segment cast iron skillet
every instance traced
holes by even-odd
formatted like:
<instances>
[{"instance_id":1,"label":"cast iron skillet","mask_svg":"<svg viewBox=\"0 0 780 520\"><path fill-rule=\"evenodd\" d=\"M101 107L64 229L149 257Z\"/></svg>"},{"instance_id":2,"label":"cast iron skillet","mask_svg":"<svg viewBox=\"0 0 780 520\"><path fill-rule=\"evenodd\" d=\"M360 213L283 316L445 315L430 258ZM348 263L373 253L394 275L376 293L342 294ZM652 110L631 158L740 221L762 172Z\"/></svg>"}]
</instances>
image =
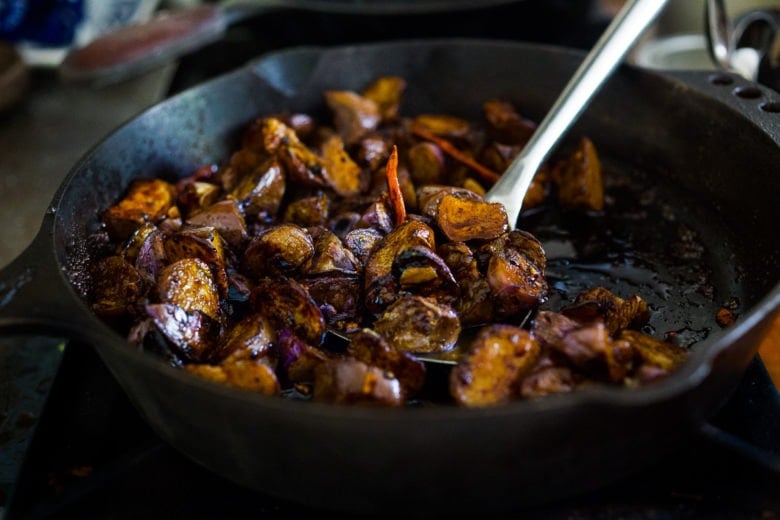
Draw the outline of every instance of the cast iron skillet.
<instances>
[{"instance_id":1,"label":"cast iron skillet","mask_svg":"<svg viewBox=\"0 0 780 520\"><path fill-rule=\"evenodd\" d=\"M780 102L775 94L733 76L698 73L663 74L622 66L598 96L571 135L589 135L605 159L649 175L687 197L679 208L693 215L703 207L701 234L718 297L737 296L741 305L737 323L695 344L689 361L663 383L634 390L597 388L489 409L461 409L453 406L417 407L394 410L336 406L264 397L204 382L133 348L91 313L82 296L91 250L89 237L98 225L97 213L118 199L132 178L160 175L186 176L199 166L228 157L245 125L257 115L294 109L322 114L321 93L329 88L360 88L380 74L397 74L409 83L402 112L440 111L477 119L482 101L494 96L512 100L530 117L540 119L583 57L559 48L480 40L427 40L331 48L298 48L270 54L249 66L185 92L154 107L112 133L78 162L55 195L34 243L0 275L0 329L70 336L92 344L143 416L163 439L206 467L240 484L314 506L364 512L502 512L588 491L633 472L688 437L728 399L780 305L778 226L780 213L777 166L780 162Z\"/></svg>"}]
</instances>

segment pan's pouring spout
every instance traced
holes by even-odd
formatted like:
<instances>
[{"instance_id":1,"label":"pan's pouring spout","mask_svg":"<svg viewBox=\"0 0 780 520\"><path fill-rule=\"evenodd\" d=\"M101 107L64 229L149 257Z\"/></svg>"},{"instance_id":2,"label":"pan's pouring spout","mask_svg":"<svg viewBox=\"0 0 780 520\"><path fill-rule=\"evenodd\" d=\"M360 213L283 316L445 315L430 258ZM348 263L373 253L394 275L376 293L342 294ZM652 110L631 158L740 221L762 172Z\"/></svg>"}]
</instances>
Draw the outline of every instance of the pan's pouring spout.
<instances>
[{"instance_id":1,"label":"pan's pouring spout","mask_svg":"<svg viewBox=\"0 0 780 520\"><path fill-rule=\"evenodd\" d=\"M486 195L487 201L503 203L510 223L516 224L521 211L524 197L536 172L562 137L578 117L601 86L621 61L641 34L655 19L668 0L629 0L613 20L599 40L586 57L525 147Z\"/></svg>"}]
</instances>

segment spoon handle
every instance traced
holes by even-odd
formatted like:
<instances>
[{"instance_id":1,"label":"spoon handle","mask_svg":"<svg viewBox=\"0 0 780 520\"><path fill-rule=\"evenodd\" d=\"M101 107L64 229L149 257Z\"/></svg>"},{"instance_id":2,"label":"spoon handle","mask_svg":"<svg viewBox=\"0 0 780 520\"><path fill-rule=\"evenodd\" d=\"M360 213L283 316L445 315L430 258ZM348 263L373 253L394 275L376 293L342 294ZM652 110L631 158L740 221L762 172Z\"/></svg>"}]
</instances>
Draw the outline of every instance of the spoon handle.
<instances>
[{"instance_id":1,"label":"spoon handle","mask_svg":"<svg viewBox=\"0 0 780 520\"><path fill-rule=\"evenodd\" d=\"M488 201L501 203L505 206L510 223L516 225L521 210L524 197L534 175L563 135L577 118L600 87L627 53L637 39L654 20L668 0L629 0L613 20L577 70L551 109L538 127L525 147L486 195Z\"/></svg>"}]
</instances>

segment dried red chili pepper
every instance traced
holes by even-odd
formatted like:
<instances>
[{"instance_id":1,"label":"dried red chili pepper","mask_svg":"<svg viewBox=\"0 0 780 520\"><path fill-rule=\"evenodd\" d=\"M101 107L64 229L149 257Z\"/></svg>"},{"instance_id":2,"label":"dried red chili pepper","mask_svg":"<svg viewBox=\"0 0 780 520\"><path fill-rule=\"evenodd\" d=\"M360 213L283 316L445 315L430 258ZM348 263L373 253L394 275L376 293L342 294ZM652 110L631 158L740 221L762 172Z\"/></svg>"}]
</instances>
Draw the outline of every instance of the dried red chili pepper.
<instances>
[{"instance_id":1,"label":"dried red chili pepper","mask_svg":"<svg viewBox=\"0 0 780 520\"><path fill-rule=\"evenodd\" d=\"M406 219L406 211L404 201L399 182L397 169L398 163L398 157L397 146L393 145L392 152L388 159L386 167L386 175L390 200L392 205L395 217L395 225L397 226L403 223Z\"/></svg>"}]
</instances>

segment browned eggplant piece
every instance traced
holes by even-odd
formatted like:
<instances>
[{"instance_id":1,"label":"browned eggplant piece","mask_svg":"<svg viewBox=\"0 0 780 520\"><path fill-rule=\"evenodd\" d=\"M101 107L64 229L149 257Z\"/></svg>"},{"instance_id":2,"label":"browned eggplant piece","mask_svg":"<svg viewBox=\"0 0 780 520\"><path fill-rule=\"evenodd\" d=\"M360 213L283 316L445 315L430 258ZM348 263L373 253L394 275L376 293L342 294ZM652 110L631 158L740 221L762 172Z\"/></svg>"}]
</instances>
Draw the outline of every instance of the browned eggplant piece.
<instances>
[{"instance_id":1,"label":"browned eggplant piece","mask_svg":"<svg viewBox=\"0 0 780 520\"><path fill-rule=\"evenodd\" d=\"M438 206L436 221L438 226L449 240L457 242L463 242L473 240L491 240L508 231L509 226L505 208L502 204L473 200L469 197L463 197L451 194L445 194L441 199Z\"/></svg>"},{"instance_id":2,"label":"browned eggplant piece","mask_svg":"<svg viewBox=\"0 0 780 520\"><path fill-rule=\"evenodd\" d=\"M221 343L215 357L219 359L229 358L233 360L246 359L255 359L269 355L275 338L275 332L269 321L261 314L256 313L246 316L230 328Z\"/></svg>"},{"instance_id":3,"label":"browned eggplant piece","mask_svg":"<svg viewBox=\"0 0 780 520\"><path fill-rule=\"evenodd\" d=\"M165 240L163 231L155 229L145 237L139 248L135 257L135 267L139 274L150 287L154 287L157 282L159 274L165 266L169 263L165 250Z\"/></svg>"},{"instance_id":4,"label":"browned eggplant piece","mask_svg":"<svg viewBox=\"0 0 780 520\"><path fill-rule=\"evenodd\" d=\"M468 177L463 180L462 187L484 198L487 191L480 182L470 177Z\"/></svg>"},{"instance_id":5,"label":"browned eggplant piece","mask_svg":"<svg viewBox=\"0 0 780 520\"><path fill-rule=\"evenodd\" d=\"M463 359L455 366L450 374L450 393L458 405L472 407L491 406L506 403L514 397L518 383L534 366L540 353L540 347L528 331L511 325L495 324L482 328L470 345Z\"/></svg>"},{"instance_id":6,"label":"browned eggplant piece","mask_svg":"<svg viewBox=\"0 0 780 520\"><path fill-rule=\"evenodd\" d=\"M405 403L404 394L398 379L389 376L386 371L354 359L333 359L317 365L314 371L314 390L312 398L314 401L331 403L376 406L400 406Z\"/></svg>"},{"instance_id":7,"label":"browned eggplant piece","mask_svg":"<svg viewBox=\"0 0 780 520\"><path fill-rule=\"evenodd\" d=\"M280 121L285 125L293 130L299 139L306 139L314 130L316 125L313 119L310 115L302 113L294 113L290 114L284 113L282 114L273 114L268 116ZM246 128L242 137L242 147L253 151L260 152L265 151L264 117L253 120Z\"/></svg>"},{"instance_id":8,"label":"browned eggplant piece","mask_svg":"<svg viewBox=\"0 0 780 520\"><path fill-rule=\"evenodd\" d=\"M353 145L369 132L376 129L381 120L380 109L376 102L351 91L334 90L324 92L325 102L333 113L333 122L339 134L347 146Z\"/></svg>"},{"instance_id":9,"label":"browned eggplant piece","mask_svg":"<svg viewBox=\"0 0 780 520\"><path fill-rule=\"evenodd\" d=\"M265 148L267 152L277 157L285 169L287 175L291 181L302 186L317 187L323 187L327 184L323 177L324 166L320 157L301 142L295 132L278 119L270 117L264 119L262 129Z\"/></svg>"},{"instance_id":10,"label":"browned eggplant piece","mask_svg":"<svg viewBox=\"0 0 780 520\"><path fill-rule=\"evenodd\" d=\"M133 308L143 294L144 286L142 279L137 270L123 257L115 255L103 258L93 265L90 272L92 283L90 300L92 309L97 315L103 318L114 318L124 315L133 314Z\"/></svg>"},{"instance_id":11,"label":"browned eggplant piece","mask_svg":"<svg viewBox=\"0 0 780 520\"><path fill-rule=\"evenodd\" d=\"M146 312L153 321L156 327L184 358L190 361L199 362L208 362L215 351L220 331L218 322L196 308L188 310L174 303L146 304Z\"/></svg>"},{"instance_id":12,"label":"browned eggplant piece","mask_svg":"<svg viewBox=\"0 0 780 520\"><path fill-rule=\"evenodd\" d=\"M325 227L316 226L307 229L312 239L314 250L313 255L305 270L306 274L313 275L328 273L341 273L349 275L357 275L359 263L352 253L336 235Z\"/></svg>"},{"instance_id":13,"label":"browned eggplant piece","mask_svg":"<svg viewBox=\"0 0 780 520\"><path fill-rule=\"evenodd\" d=\"M302 285L293 279L280 279L262 278L253 290L251 300L254 310L266 317L276 330L289 329L304 341L315 346L321 346L325 331L325 321L319 307Z\"/></svg>"},{"instance_id":14,"label":"browned eggplant piece","mask_svg":"<svg viewBox=\"0 0 780 520\"><path fill-rule=\"evenodd\" d=\"M544 265L540 266L536 263L543 263L544 255L540 245L535 247L538 242L529 238L528 234L514 229L481 248L481 253L489 252L490 256L487 262L486 279L496 300L496 314L499 319L507 318L528 310L543 303L547 299L548 286L544 274Z\"/></svg>"},{"instance_id":15,"label":"browned eggplant piece","mask_svg":"<svg viewBox=\"0 0 780 520\"><path fill-rule=\"evenodd\" d=\"M650 316L650 311L646 302L637 295L633 295L626 299L622 299L604 287L595 287L581 292L576 298L573 304L563 308L562 313L571 318L584 323L596 320L602 320L613 337L626 328L638 328L647 323Z\"/></svg>"},{"instance_id":16,"label":"browned eggplant piece","mask_svg":"<svg viewBox=\"0 0 780 520\"><path fill-rule=\"evenodd\" d=\"M395 258L392 265L392 274L398 281L400 290L413 294L434 298L437 302L455 305L460 293L459 287L447 264L434 251L427 247L413 246L400 252Z\"/></svg>"},{"instance_id":17,"label":"browned eggplant piece","mask_svg":"<svg viewBox=\"0 0 780 520\"><path fill-rule=\"evenodd\" d=\"M230 158L226 167L221 170L219 176L219 180L224 192L230 192L235 189L239 182L241 182L245 176L250 174L269 158L269 154L263 150L251 150L246 148L242 148L233 153Z\"/></svg>"},{"instance_id":18,"label":"browned eggplant piece","mask_svg":"<svg viewBox=\"0 0 780 520\"><path fill-rule=\"evenodd\" d=\"M521 379L517 386L519 394L521 398L529 398L540 397L553 394L568 393L575 389L577 382L576 378L570 367L557 365L553 363L549 356L543 355L539 359L531 372Z\"/></svg>"},{"instance_id":19,"label":"browned eggplant piece","mask_svg":"<svg viewBox=\"0 0 780 520\"><path fill-rule=\"evenodd\" d=\"M271 157L244 176L231 193L231 197L238 200L246 215L263 219L274 218L279 210L286 188L286 184L284 172L280 163L275 157Z\"/></svg>"},{"instance_id":20,"label":"browned eggplant piece","mask_svg":"<svg viewBox=\"0 0 780 520\"><path fill-rule=\"evenodd\" d=\"M349 336L351 340L347 350L348 355L371 366L375 366L388 372L399 381L406 399L413 397L421 390L425 381L426 370L423 362L391 346L381 335L370 329L363 329Z\"/></svg>"},{"instance_id":21,"label":"browned eggplant piece","mask_svg":"<svg viewBox=\"0 0 780 520\"><path fill-rule=\"evenodd\" d=\"M613 341L605 325L599 321L583 324L571 319L560 313L548 311L539 311L535 317L532 332L542 346L555 351L564 356L567 361L591 377L616 383L621 383L633 368L635 356L634 348L626 341Z\"/></svg>"},{"instance_id":22,"label":"browned eggplant piece","mask_svg":"<svg viewBox=\"0 0 780 520\"><path fill-rule=\"evenodd\" d=\"M356 224L356 228L371 228L377 230L386 236L393 228L393 221L388 204L382 200L377 200L368 206L361 216L360 221Z\"/></svg>"},{"instance_id":23,"label":"browned eggplant piece","mask_svg":"<svg viewBox=\"0 0 780 520\"><path fill-rule=\"evenodd\" d=\"M450 242L440 245L438 251L441 257L450 269L460 289L460 296L457 302L456 309L463 326L470 325L484 324L493 321L495 313L494 302L491 296L491 291L486 279L480 273L477 262L472 251L464 242Z\"/></svg>"},{"instance_id":24,"label":"browned eggplant piece","mask_svg":"<svg viewBox=\"0 0 780 520\"><path fill-rule=\"evenodd\" d=\"M413 118L413 126L421 129L435 135L450 139L463 139L467 137L470 131L470 124L465 120L458 117L446 114L422 114Z\"/></svg>"},{"instance_id":25,"label":"browned eggplant piece","mask_svg":"<svg viewBox=\"0 0 780 520\"><path fill-rule=\"evenodd\" d=\"M314 370L320 364L331 359L331 355L327 352L304 342L289 329L283 329L278 332L277 343L277 348L279 355L279 363L278 372L285 383L310 383L314 381Z\"/></svg>"},{"instance_id":26,"label":"browned eggplant piece","mask_svg":"<svg viewBox=\"0 0 780 520\"><path fill-rule=\"evenodd\" d=\"M460 334L461 327L458 315L450 306L438 303L432 299L415 295L406 295L397 300L388 307L374 323L373 329L387 339L390 344L401 351L413 353L427 353L446 352L454 347Z\"/></svg>"},{"instance_id":27,"label":"browned eggplant piece","mask_svg":"<svg viewBox=\"0 0 780 520\"><path fill-rule=\"evenodd\" d=\"M325 193L321 192L311 196L299 198L293 201L286 207L283 218L284 222L294 223L303 227L322 226L327 223L330 213L331 200Z\"/></svg>"},{"instance_id":28,"label":"browned eggplant piece","mask_svg":"<svg viewBox=\"0 0 780 520\"><path fill-rule=\"evenodd\" d=\"M483 110L488 126L488 135L494 140L504 144L524 146L535 131L537 126L535 122L522 117L517 111L514 105L509 102L496 99L492 99L483 103Z\"/></svg>"},{"instance_id":29,"label":"browned eggplant piece","mask_svg":"<svg viewBox=\"0 0 780 520\"><path fill-rule=\"evenodd\" d=\"M419 186L430 185L440 185L444 182L446 174L446 159L442 151L436 144L425 141L414 144L408 151L407 158L411 177L415 184Z\"/></svg>"},{"instance_id":30,"label":"browned eggplant piece","mask_svg":"<svg viewBox=\"0 0 780 520\"><path fill-rule=\"evenodd\" d=\"M281 387L273 367L268 364L265 358L256 359L238 359L218 365L200 364L192 364L184 365L184 369L188 372L204 379L223 384L240 389L274 397L280 393Z\"/></svg>"},{"instance_id":31,"label":"browned eggplant piece","mask_svg":"<svg viewBox=\"0 0 780 520\"><path fill-rule=\"evenodd\" d=\"M385 164L391 152L392 146L385 137L375 133L371 133L362 138L355 146L355 158L359 165L365 167L370 171L375 171Z\"/></svg>"},{"instance_id":32,"label":"browned eggplant piece","mask_svg":"<svg viewBox=\"0 0 780 520\"><path fill-rule=\"evenodd\" d=\"M362 280L359 276L337 273L333 275L321 275L300 280L301 283L318 305L327 323L340 330L350 329L352 324L361 322L362 304Z\"/></svg>"},{"instance_id":33,"label":"browned eggplant piece","mask_svg":"<svg viewBox=\"0 0 780 520\"><path fill-rule=\"evenodd\" d=\"M156 225L147 222L143 224L134 231L126 242L118 249L118 253L126 259L131 264L135 262L140 250L150 235L158 230Z\"/></svg>"},{"instance_id":34,"label":"browned eggplant piece","mask_svg":"<svg viewBox=\"0 0 780 520\"><path fill-rule=\"evenodd\" d=\"M214 227L198 227L185 229L168 237L164 242L165 254L169 262L176 262L181 259L196 258L201 260L210 267L215 282L221 297L226 297L228 288L228 283L226 269L226 247L221 236Z\"/></svg>"},{"instance_id":35,"label":"browned eggplant piece","mask_svg":"<svg viewBox=\"0 0 780 520\"><path fill-rule=\"evenodd\" d=\"M155 223L167 215L168 211L174 203L174 186L161 179L155 178L153 179L139 179L132 182L124 198L101 214L101 219L111 237L117 240L125 240L140 226L146 222Z\"/></svg>"},{"instance_id":36,"label":"browned eggplant piece","mask_svg":"<svg viewBox=\"0 0 780 520\"><path fill-rule=\"evenodd\" d=\"M380 243L384 235L374 228L367 228L355 229L346 234L343 241L345 246L351 251L354 257L358 260L361 272L371 252L376 245Z\"/></svg>"},{"instance_id":37,"label":"browned eggplant piece","mask_svg":"<svg viewBox=\"0 0 780 520\"><path fill-rule=\"evenodd\" d=\"M384 237L373 249L369 255L364 267L364 285L366 292L365 306L370 312L379 313L389 304L397 298L397 281L393 275L393 263L398 255L404 250L415 246L419 246L434 250L435 246L434 231L426 224L416 220L407 220Z\"/></svg>"},{"instance_id":38,"label":"browned eggplant piece","mask_svg":"<svg viewBox=\"0 0 780 520\"><path fill-rule=\"evenodd\" d=\"M512 145L508 145L497 142L491 142L482 150L481 157L481 162L486 166L497 172L504 172L522 149L522 146ZM539 169L533 178L529 186L523 201L523 206L524 210L540 207L547 200L548 194L548 187L550 183L550 167L545 163Z\"/></svg>"},{"instance_id":39,"label":"browned eggplant piece","mask_svg":"<svg viewBox=\"0 0 780 520\"><path fill-rule=\"evenodd\" d=\"M307 231L301 227L294 224L281 224L269 228L251 240L246 249L243 258L243 265L249 273L259 277L286 275L303 270L314 254L314 245L311 237Z\"/></svg>"},{"instance_id":40,"label":"browned eggplant piece","mask_svg":"<svg viewBox=\"0 0 780 520\"><path fill-rule=\"evenodd\" d=\"M402 96L406 88L406 82L403 78L395 76L383 76L376 79L365 88L362 93L363 97L374 102L377 106L383 122L390 122L396 120L398 116L398 112Z\"/></svg>"},{"instance_id":41,"label":"browned eggplant piece","mask_svg":"<svg viewBox=\"0 0 780 520\"><path fill-rule=\"evenodd\" d=\"M482 197L472 191L462 188L452 186L438 185L429 185L418 188L417 193L417 201L420 214L435 221L438 217L439 205L443 197L447 195L454 195L464 199L475 201L485 201Z\"/></svg>"},{"instance_id":42,"label":"browned eggplant piece","mask_svg":"<svg viewBox=\"0 0 780 520\"><path fill-rule=\"evenodd\" d=\"M247 239L247 231L245 219L239 210L238 204L235 200L229 199L220 201L206 208L199 213L189 218L186 222L187 226L200 227L212 227L217 230L224 240L234 248L239 248L244 244Z\"/></svg>"},{"instance_id":43,"label":"browned eggplant piece","mask_svg":"<svg viewBox=\"0 0 780 520\"><path fill-rule=\"evenodd\" d=\"M557 186L558 202L561 207L567 209L580 209L594 211L602 211L604 207L604 189L601 164L595 147L590 139L584 137L580 140L577 150L567 159L559 161L552 172L552 178Z\"/></svg>"},{"instance_id":44,"label":"browned eggplant piece","mask_svg":"<svg viewBox=\"0 0 780 520\"><path fill-rule=\"evenodd\" d=\"M637 353L641 361L642 365L646 365L657 368L666 373L669 374L686 360L689 354L688 350L682 347L655 338L646 334L636 331L627 329L622 331L618 337L619 340L629 343Z\"/></svg>"},{"instance_id":45,"label":"browned eggplant piece","mask_svg":"<svg viewBox=\"0 0 780 520\"><path fill-rule=\"evenodd\" d=\"M363 170L352 159L344 148L344 143L340 135L331 135L321 146L322 160L324 167L322 174L328 185L339 195L345 197L356 196L366 189L367 179L363 174Z\"/></svg>"},{"instance_id":46,"label":"browned eggplant piece","mask_svg":"<svg viewBox=\"0 0 780 520\"><path fill-rule=\"evenodd\" d=\"M158 282L158 293L162 303L171 303L189 313L198 311L214 320L220 319L219 293L209 265L197 258L184 258L167 266L161 271Z\"/></svg>"},{"instance_id":47,"label":"browned eggplant piece","mask_svg":"<svg viewBox=\"0 0 780 520\"><path fill-rule=\"evenodd\" d=\"M176 201L177 205L182 211L187 216L195 214L218 201L221 194L221 187L209 182L201 182L197 181L185 184L179 192Z\"/></svg>"}]
</instances>

